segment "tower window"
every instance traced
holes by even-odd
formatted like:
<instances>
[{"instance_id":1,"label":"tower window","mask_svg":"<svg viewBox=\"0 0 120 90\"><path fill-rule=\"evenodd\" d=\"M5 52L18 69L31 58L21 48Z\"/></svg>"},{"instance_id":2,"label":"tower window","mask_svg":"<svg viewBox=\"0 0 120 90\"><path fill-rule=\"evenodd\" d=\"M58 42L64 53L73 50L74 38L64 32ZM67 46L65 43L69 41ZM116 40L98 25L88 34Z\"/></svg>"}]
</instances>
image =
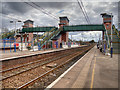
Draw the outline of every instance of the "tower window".
<instances>
[{"instance_id":1,"label":"tower window","mask_svg":"<svg viewBox=\"0 0 120 90\"><path fill-rule=\"evenodd\" d=\"M109 26L110 25L107 25L107 29Z\"/></svg>"}]
</instances>

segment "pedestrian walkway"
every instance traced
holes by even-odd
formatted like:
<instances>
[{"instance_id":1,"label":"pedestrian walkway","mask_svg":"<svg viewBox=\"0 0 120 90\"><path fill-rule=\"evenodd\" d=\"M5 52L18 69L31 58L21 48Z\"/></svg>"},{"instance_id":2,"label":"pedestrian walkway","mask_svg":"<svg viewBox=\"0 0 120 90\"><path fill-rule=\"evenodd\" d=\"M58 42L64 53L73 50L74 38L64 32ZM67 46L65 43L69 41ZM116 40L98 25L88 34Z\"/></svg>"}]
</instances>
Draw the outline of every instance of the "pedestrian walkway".
<instances>
[{"instance_id":1,"label":"pedestrian walkway","mask_svg":"<svg viewBox=\"0 0 120 90\"><path fill-rule=\"evenodd\" d=\"M110 58L110 56L106 56L97 49L96 46L93 48L78 61L64 73L57 79L46 88L118 88L118 54L113 55L113 58Z\"/></svg>"}]
</instances>

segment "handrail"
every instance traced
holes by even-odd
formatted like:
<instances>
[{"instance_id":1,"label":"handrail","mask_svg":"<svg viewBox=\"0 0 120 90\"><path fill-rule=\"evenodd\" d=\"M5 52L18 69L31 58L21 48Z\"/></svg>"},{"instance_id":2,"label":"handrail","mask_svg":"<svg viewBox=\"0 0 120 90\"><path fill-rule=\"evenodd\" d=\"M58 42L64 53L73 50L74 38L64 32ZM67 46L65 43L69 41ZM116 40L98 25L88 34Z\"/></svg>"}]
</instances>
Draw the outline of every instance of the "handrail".
<instances>
[{"instance_id":1,"label":"handrail","mask_svg":"<svg viewBox=\"0 0 120 90\"><path fill-rule=\"evenodd\" d=\"M46 36L49 35L47 34L51 32L56 28L52 28L49 32L46 32L39 38L42 39Z\"/></svg>"},{"instance_id":2,"label":"handrail","mask_svg":"<svg viewBox=\"0 0 120 90\"><path fill-rule=\"evenodd\" d=\"M106 32L106 33L108 40L108 46L109 44L108 49L110 49L110 42L107 30L105 26L104 25Z\"/></svg>"},{"instance_id":3,"label":"handrail","mask_svg":"<svg viewBox=\"0 0 120 90\"><path fill-rule=\"evenodd\" d=\"M51 39L56 36L60 33L62 29L61 28L55 31L45 38L44 37L44 41L42 41L42 43L41 47L44 47L42 46L46 44L45 43L49 41Z\"/></svg>"},{"instance_id":4,"label":"handrail","mask_svg":"<svg viewBox=\"0 0 120 90\"><path fill-rule=\"evenodd\" d=\"M116 33L119 39L120 39L120 36L118 31L113 24L113 29Z\"/></svg>"}]
</instances>

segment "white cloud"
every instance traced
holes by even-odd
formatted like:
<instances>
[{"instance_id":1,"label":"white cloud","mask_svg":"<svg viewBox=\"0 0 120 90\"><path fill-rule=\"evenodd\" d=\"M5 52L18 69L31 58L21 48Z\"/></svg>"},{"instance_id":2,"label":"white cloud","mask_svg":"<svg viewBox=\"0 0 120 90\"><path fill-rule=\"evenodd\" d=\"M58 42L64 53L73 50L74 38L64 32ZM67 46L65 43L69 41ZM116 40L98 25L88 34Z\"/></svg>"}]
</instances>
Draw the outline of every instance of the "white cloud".
<instances>
[{"instance_id":1,"label":"white cloud","mask_svg":"<svg viewBox=\"0 0 120 90\"><path fill-rule=\"evenodd\" d=\"M49 12L50 13L54 16L56 16L58 20L57 20L53 18L49 15L46 15L39 10L37 10L30 6L22 2L16 3L16 5L12 6L15 3L3 3L3 8L6 7L3 11L6 15L19 19L23 21L28 19L32 19L34 22L34 26L53 26L58 26L59 21L59 17L62 16L66 16L68 17L70 21L70 25L73 24L71 25L87 24L85 18L82 13L80 8L77 2L75 0L74 2L64 3L66 2L51 3L45 2L41 4L41 2L39 2L35 3L41 6L41 7L45 9L45 11ZM92 1L84 0L84 2L83 3L88 15L90 20L92 24L102 24L102 17L100 15L101 13L108 12L106 13L112 12L114 16L114 23L116 26L118 21L117 14L118 13L117 6L117 2L106 2L102 0L100 3L100 0L97 1L93 0ZM14 28L14 25L10 25L9 21L13 19L7 19L9 18L2 17L2 22L4 27L10 28ZM78 40L82 38L81 34L80 33L82 32L76 33L78 32L73 32L73 33L70 32L70 36L72 34L73 36L73 38L76 38ZM88 39L93 39L89 37L89 34L92 33L95 35L96 33L99 34L98 32L93 32L85 33L84 31L84 36L88 36ZM21 27L23 23L18 23L17 26L17 28L19 28ZM64 10L64 12L57 14L60 10ZM22 5L22 7L17 7L17 3L18 4ZM25 8L25 10L22 9ZM12 8L15 7L17 8ZM29 0L31 1L33 0Z\"/></svg>"}]
</instances>

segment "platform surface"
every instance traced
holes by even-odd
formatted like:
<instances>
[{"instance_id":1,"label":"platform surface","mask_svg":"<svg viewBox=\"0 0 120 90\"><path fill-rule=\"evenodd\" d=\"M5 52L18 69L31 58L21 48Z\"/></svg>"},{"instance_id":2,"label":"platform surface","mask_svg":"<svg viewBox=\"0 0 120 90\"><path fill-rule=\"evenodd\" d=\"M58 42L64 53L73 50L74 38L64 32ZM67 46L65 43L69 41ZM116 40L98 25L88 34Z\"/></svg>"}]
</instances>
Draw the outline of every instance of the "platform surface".
<instances>
[{"instance_id":1,"label":"platform surface","mask_svg":"<svg viewBox=\"0 0 120 90\"><path fill-rule=\"evenodd\" d=\"M50 49L49 50L45 50L37 51L30 51L26 50L28 51L24 51L10 52L4 52L6 53L2 52L1 51L1 55L0 59L4 59L11 58L18 57L22 56L20 57L24 56L36 54L48 52L56 51L57 50L62 50L60 49L52 49L54 50Z\"/></svg>"},{"instance_id":2,"label":"platform surface","mask_svg":"<svg viewBox=\"0 0 120 90\"><path fill-rule=\"evenodd\" d=\"M46 88L50 88L118 88L118 55L120 55L120 54L114 54L112 59L111 57L110 59L110 56L106 56L97 49L96 46L93 48L78 61L71 67L66 71L58 78ZM108 90L110 89L106 89Z\"/></svg>"},{"instance_id":3,"label":"platform surface","mask_svg":"<svg viewBox=\"0 0 120 90\"><path fill-rule=\"evenodd\" d=\"M49 49L38 51L27 51L29 50L25 51L19 51L15 52L11 51L13 52L8 51L4 53L5 52L0 52L0 60L6 60L7 59L20 57L33 55L38 54L47 53L57 51L64 50L64 49L77 48L75 47L71 47L67 48L63 48L53 49ZM82 46L78 46L78 47L87 46L85 45L80 45Z\"/></svg>"}]
</instances>

